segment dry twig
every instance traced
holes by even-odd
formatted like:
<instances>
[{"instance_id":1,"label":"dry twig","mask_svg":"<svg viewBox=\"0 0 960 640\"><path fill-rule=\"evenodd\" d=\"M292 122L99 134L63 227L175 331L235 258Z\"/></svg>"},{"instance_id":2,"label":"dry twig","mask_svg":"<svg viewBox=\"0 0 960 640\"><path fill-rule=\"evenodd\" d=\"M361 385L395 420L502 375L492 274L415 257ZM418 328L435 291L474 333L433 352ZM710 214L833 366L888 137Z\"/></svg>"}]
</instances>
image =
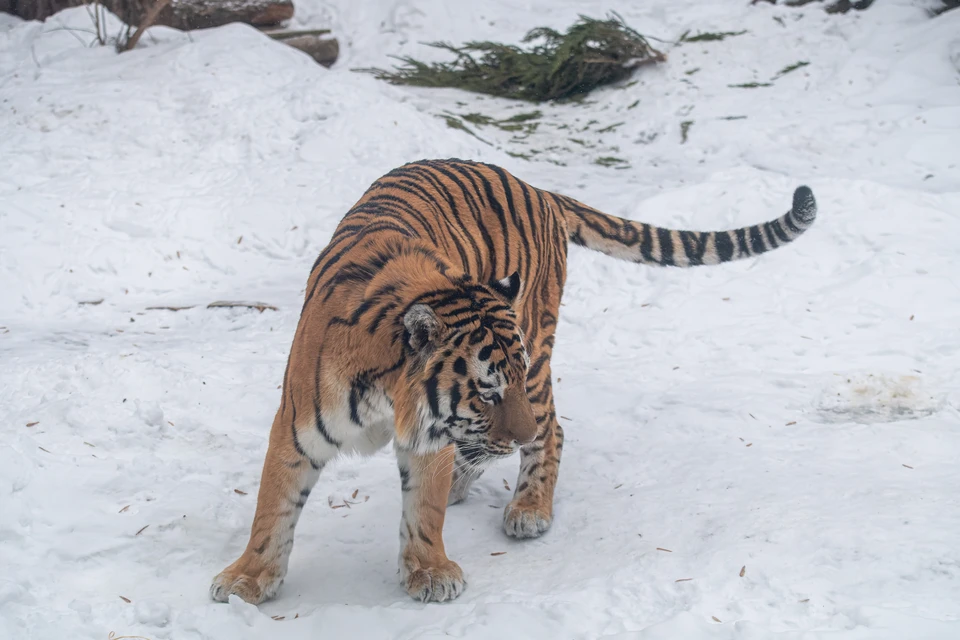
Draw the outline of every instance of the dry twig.
<instances>
[{"instance_id":1,"label":"dry twig","mask_svg":"<svg viewBox=\"0 0 960 640\"><path fill-rule=\"evenodd\" d=\"M146 29L150 27L155 21L160 12L168 5L170 4L171 0L156 0L153 5L144 15L139 25L133 35L121 46L118 42L118 48L120 52L130 51L136 46Z\"/></svg>"}]
</instances>

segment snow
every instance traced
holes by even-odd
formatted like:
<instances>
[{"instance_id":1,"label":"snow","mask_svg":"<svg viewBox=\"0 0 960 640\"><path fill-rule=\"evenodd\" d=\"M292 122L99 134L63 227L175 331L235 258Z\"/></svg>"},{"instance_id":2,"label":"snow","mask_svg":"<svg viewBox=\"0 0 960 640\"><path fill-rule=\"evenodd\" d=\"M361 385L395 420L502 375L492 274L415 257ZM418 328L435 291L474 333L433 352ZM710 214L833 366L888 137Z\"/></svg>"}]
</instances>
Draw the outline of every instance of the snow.
<instances>
[{"instance_id":1,"label":"snow","mask_svg":"<svg viewBox=\"0 0 960 640\"><path fill-rule=\"evenodd\" d=\"M158 639L373 638L887 639L960 637L960 345L957 341L960 216L960 10L930 20L919 2L892 0L843 16L734 0L633 3L619 12L643 33L672 41L685 31L748 31L720 42L662 44L669 62L574 105L533 106L452 91L389 86L350 68L391 65L391 54L437 57L422 41L516 40L531 26L567 27L579 14L604 15L600 0L457 3L434 0L298 1L296 25L334 28L343 58L330 70L240 24L188 34L155 27L130 54L89 46L89 17L81 7L39 24L0 17L0 246L0 639L106 638L110 632ZM537 541L507 540L499 523L516 476L517 458L499 463L480 479L466 502L449 510L444 542L466 573L469 587L452 605L422 605L406 597L396 575L399 482L392 452L342 460L323 474L299 527L289 575L276 600L259 606L212 603L206 595L211 578L240 553L249 531L267 436L308 270L340 218L375 177L411 159L451 156L500 163L520 177L616 214L674 227L723 228L761 221L784 212L797 185L810 184L821 207L816 225L797 243L749 262L687 271L648 269L573 249L553 366L558 406L567 436L552 530ZM466 123L484 142L437 117L477 112L500 119L538 109L544 114L529 136ZM256 300L277 306L277 311L205 307L214 300ZM810 64L777 78L778 71L803 60ZM754 90L727 86L772 81Z\"/></svg>"}]
</instances>

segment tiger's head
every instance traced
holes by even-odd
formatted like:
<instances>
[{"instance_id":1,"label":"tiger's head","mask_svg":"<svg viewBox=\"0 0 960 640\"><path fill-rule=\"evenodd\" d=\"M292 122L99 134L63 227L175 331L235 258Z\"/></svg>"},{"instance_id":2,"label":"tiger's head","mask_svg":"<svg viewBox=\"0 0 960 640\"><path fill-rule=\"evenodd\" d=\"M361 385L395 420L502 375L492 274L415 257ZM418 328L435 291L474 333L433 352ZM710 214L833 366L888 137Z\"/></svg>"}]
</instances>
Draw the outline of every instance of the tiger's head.
<instances>
[{"instance_id":1,"label":"tiger's head","mask_svg":"<svg viewBox=\"0 0 960 640\"><path fill-rule=\"evenodd\" d=\"M519 275L515 274L486 285L464 280L454 289L432 292L414 302L403 314L403 339L406 352L405 386L409 394L403 407L398 406L398 442L403 446L422 452L435 451L451 443L474 457L508 456L537 436L537 423L526 390L526 376L530 362L513 305L520 295L521 283Z\"/></svg>"}]
</instances>

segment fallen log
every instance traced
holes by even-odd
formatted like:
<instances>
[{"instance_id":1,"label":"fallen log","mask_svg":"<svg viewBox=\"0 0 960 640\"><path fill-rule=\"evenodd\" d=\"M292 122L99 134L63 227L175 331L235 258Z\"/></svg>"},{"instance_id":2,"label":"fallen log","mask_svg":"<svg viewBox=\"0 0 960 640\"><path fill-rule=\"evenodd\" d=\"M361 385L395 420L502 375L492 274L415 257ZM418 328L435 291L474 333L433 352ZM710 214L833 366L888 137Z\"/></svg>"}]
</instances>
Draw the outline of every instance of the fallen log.
<instances>
[{"instance_id":1,"label":"fallen log","mask_svg":"<svg viewBox=\"0 0 960 640\"><path fill-rule=\"evenodd\" d=\"M332 66L337 60L339 53L339 45L337 40L329 36L331 30L325 29L294 31L265 31L266 35L287 45L303 51L309 55L317 62L326 67Z\"/></svg>"},{"instance_id":2,"label":"fallen log","mask_svg":"<svg viewBox=\"0 0 960 640\"><path fill-rule=\"evenodd\" d=\"M294 11L292 0L166 0L100 0L99 4L128 24L140 27L130 39L120 43L120 50L134 49L145 28L156 25L167 26L186 31L220 26L235 22L245 23L258 27L268 36L306 53L322 66L331 67L339 57L339 42L330 35L330 29L294 30L276 29L284 22L292 18ZM93 0L0 0L0 11L7 11L28 20L43 20L64 9L85 4L93 4Z\"/></svg>"},{"instance_id":3,"label":"fallen log","mask_svg":"<svg viewBox=\"0 0 960 640\"><path fill-rule=\"evenodd\" d=\"M171 27L182 30L190 30L215 27L235 22L240 22L260 27L280 25L294 16L294 6L292 0L174 0L159 13L153 24ZM64 9L85 4L94 4L89 0L0 0L0 7L26 20L43 20ZM140 25L147 13L154 5L153 0L99 0L102 6L116 15L127 24Z\"/></svg>"},{"instance_id":4,"label":"fallen log","mask_svg":"<svg viewBox=\"0 0 960 640\"><path fill-rule=\"evenodd\" d=\"M290 38L301 36L316 36L329 35L332 31L329 29L295 30L270 30L264 29L263 32L272 38L279 40L284 40Z\"/></svg>"},{"instance_id":5,"label":"fallen log","mask_svg":"<svg viewBox=\"0 0 960 640\"><path fill-rule=\"evenodd\" d=\"M182 30L189 30L215 27L235 22L239 22L257 26L271 26L280 24L294 16L294 8L292 0L176 0L170 6L161 11L154 24L168 26ZM140 24L144 10L143 3L134 1L129 4L140 5L140 15L130 17L120 16L129 24Z\"/></svg>"}]
</instances>

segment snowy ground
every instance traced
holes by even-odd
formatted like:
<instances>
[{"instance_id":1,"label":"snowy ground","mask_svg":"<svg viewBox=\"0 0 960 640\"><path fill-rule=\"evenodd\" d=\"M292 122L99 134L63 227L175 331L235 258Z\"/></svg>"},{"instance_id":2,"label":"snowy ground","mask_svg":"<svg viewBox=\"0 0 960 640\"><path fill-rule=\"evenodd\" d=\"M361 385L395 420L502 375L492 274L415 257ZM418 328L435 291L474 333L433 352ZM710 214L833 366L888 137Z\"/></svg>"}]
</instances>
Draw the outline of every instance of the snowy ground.
<instances>
[{"instance_id":1,"label":"snowy ground","mask_svg":"<svg viewBox=\"0 0 960 640\"><path fill-rule=\"evenodd\" d=\"M458 93L388 86L350 68L390 64L389 54L437 55L420 40L517 39L532 25L567 26L579 13L600 16L611 6L598 0L452 3L441 0L298 1L297 24L335 28L343 58L331 71L241 25L190 34L156 28L132 54L87 47L89 20L81 8L40 25L0 15L0 309L0 639L104 639L112 632L157 639L350 638L568 638L856 640L960 639L960 284L960 10L931 21L916 2L890 0L845 17L736 0L622 3L619 12L640 31L672 41L685 31L748 31L720 42L663 46L670 61L576 105L542 107L537 131L520 133L466 123L479 138L447 126L445 118L478 112L501 120L536 107ZM501 462L480 480L468 501L448 512L447 551L466 571L470 586L453 605L414 604L399 586L396 571L399 482L390 450L367 460L345 459L324 475L300 524L289 576L277 600L260 606L211 603L207 585L246 543L268 431L308 269L342 215L376 176L408 160L449 155L501 163L520 177L623 216L704 229L753 223L784 212L794 186L809 183L820 201L820 219L798 243L752 262L691 271L644 269L574 249L554 363L559 410L568 433L552 531L539 541L513 542L499 528L518 460ZM221 299L261 300L278 311L205 309ZM771 81L785 66L809 64L754 90L727 85ZM195 305L177 313L147 307ZM358 504L333 510L356 491Z\"/></svg>"}]
</instances>

